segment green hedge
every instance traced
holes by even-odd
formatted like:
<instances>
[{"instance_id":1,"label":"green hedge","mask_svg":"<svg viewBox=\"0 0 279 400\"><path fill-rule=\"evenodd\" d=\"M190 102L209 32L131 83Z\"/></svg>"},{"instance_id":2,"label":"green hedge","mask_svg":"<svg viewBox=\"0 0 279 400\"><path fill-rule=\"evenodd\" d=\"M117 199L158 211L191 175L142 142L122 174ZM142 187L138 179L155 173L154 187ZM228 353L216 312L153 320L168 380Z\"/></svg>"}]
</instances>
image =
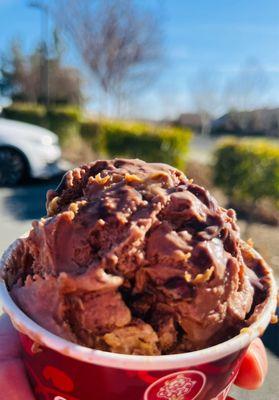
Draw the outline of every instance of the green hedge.
<instances>
[{"instance_id":1,"label":"green hedge","mask_svg":"<svg viewBox=\"0 0 279 400\"><path fill-rule=\"evenodd\" d=\"M191 131L184 129L175 127L154 125L141 123L135 123L120 121L88 121L80 122L81 118L81 112L78 108L71 106L53 106L46 108L40 105L15 103L3 110L4 117L27 122L48 128L57 134L62 146L71 146L71 140L73 136L80 134L83 139L88 143L93 150L95 154L106 157L124 156L125 157L136 157L141 158L147 161L160 162L164 162L183 169L185 165L185 160L188 150L191 137Z\"/></svg>"},{"instance_id":2,"label":"green hedge","mask_svg":"<svg viewBox=\"0 0 279 400\"><path fill-rule=\"evenodd\" d=\"M98 156L106 155L106 148L104 138L103 131L101 128L101 124L100 124L95 121L82 121L80 127L80 134L83 139L87 142L94 152L94 153L100 155Z\"/></svg>"},{"instance_id":3,"label":"green hedge","mask_svg":"<svg viewBox=\"0 0 279 400\"><path fill-rule=\"evenodd\" d=\"M140 123L114 122L104 121L98 125L96 122L88 122L82 125L81 132L82 137L88 141L94 150L104 150L109 157L121 156L128 157L137 157L147 161L160 162L165 162L183 169L185 165L185 161L191 137L191 131L179 128L162 126L158 126Z\"/></svg>"},{"instance_id":4,"label":"green hedge","mask_svg":"<svg viewBox=\"0 0 279 400\"><path fill-rule=\"evenodd\" d=\"M15 103L7 107L3 108L2 113L3 117L9 119L16 120L33 124L41 126L46 126L46 111L44 106L36 104L26 103Z\"/></svg>"},{"instance_id":5,"label":"green hedge","mask_svg":"<svg viewBox=\"0 0 279 400\"><path fill-rule=\"evenodd\" d=\"M71 106L55 106L48 108L46 113L47 125L49 129L57 134L61 145L67 145L67 143L70 143L72 136L79 134L80 126L81 112L79 108Z\"/></svg>"},{"instance_id":6,"label":"green hedge","mask_svg":"<svg viewBox=\"0 0 279 400\"><path fill-rule=\"evenodd\" d=\"M223 189L228 196L233 200L242 200L254 202L260 199L267 198L274 200L278 203L279 197L279 146L271 142L256 139L252 140L229 139L220 144L215 154L216 162L215 161L214 176L215 184Z\"/></svg>"}]
</instances>

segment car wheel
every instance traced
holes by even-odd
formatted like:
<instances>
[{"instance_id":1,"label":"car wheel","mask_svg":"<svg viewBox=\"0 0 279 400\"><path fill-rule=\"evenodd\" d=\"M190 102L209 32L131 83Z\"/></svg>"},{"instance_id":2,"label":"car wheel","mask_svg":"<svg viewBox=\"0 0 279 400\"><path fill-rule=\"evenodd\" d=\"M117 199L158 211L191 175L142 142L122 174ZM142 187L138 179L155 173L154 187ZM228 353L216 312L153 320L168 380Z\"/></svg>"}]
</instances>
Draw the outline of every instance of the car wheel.
<instances>
[{"instance_id":1,"label":"car wheel","mask_svg":"<svg viewBox=\"0 0 279 400\"><path fill-rule=\"evenodd\" d=\"M24 158L19 152L14 149L10 148L0 148L0 186L14 186L22 181L26 178L28 169L27 168L27 164Z\"/></svg>"}]
</instances>

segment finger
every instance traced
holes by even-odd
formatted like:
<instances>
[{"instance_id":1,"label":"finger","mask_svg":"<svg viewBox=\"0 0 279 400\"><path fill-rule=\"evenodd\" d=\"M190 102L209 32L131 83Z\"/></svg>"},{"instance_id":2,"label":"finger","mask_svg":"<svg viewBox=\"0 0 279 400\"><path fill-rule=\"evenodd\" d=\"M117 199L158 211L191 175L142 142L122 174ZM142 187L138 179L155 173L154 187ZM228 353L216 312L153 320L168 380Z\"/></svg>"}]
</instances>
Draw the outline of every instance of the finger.
<instances>
[{"instance_id":1,"label":"finger","mask_svg":"<svg viewBox=\"0 0 279 400\"><path fill-rule=\"evenodd\" d=\"M1 399L6 400L34 400L34 398L27 379L22 361L19 359L8 359L5 361L0 361L0 385L2 396L1 394Z\"/></svg>"},{"instance_id":2,"label":"finger","mask_svg":"<svg viewBox=\"0 0 279 400\"><path fill-rule=\"evenodd\" d=\"M17 333L14 328L11 322L9 317L5 314L0 317L0 344L1 342L0 351L0 361L10 357L16 358L20 357L20 348L19 339Z\"/></svg>"},{"instance_id":3,"label":"finger","mask_svg":"<svg viewBox=\"0 0 279 400\"><path fill-rule=\"evenodd\" d=\"M20 348L17 334L12 325L8 317L5 315L0 318L0 377L1 399L6 400L34 400L25 372L23 364L20 355Z\"/></svg>"},{"instance_id":4,"label":"finger","mask_svg":"<svg viewBox=\"0 0 279 400\"><path fill-rule=\"evenodd\" d=\"M241 365L238 375L236 379L235 384L243 388L252 390L257 389L263 384L265 377L267 373L268 365L266 353L263 343L260 339L255 339L249 347Z\"/></svg>"}]
</instances>

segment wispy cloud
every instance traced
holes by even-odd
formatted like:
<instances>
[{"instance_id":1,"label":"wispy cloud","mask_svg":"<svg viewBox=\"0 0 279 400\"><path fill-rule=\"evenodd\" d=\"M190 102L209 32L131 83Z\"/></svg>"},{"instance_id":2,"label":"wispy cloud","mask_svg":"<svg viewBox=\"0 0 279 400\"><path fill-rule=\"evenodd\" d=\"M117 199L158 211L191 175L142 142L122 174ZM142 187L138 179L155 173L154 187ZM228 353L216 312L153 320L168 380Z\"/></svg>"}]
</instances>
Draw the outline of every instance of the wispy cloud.
<instances>
[{"instance_id":1,"label":"wispy cloud","mask_svg":"<svg viewBox=\"0 0 279 400\"><path fill-rule=\"evenodd\" d=\"M275 65L268 65L264 66L264 69L268 72L275 73L279 73L279 63Z\"/></svg>"},{"instance_id":2,"label":"wispy cloud","mask_svg":"<svg viewBox=\"0 0 279 400\"><path fill-rule=\"evenodd\" d=\"M178 46L171 48L168 53L169 58L173 59L176 61L187 61L190 59L191 55L188 49L184 47Z\"/></svg>"},{"instance_id":3,"label":"wispy cloud","mask_svg":"<svg viewBox=\"0 0 279 400\"><path fill-rule=\"evenodd\" d=\"M249 65L245 66L245 65L232 64L230 65L225 65L217 66L214 68L220 72L227 73L237 73L241 70L243 72L252 72L254 71L254 67ZM279 73L279 63L277 64L261 64L260 66L263 71L267 73Z\"/></svg>"},{"instance_id":4,"label":"wispy cloud","mask_svg":"<svg viewBox=\"0 0 279 400\"><path fill-rule=\"evenodd\" d=\"M213 23L199 24L199 26L193 26L198 28L199 29L206 29L215 30L226 31L236 30L240 32L247 33L257 33L261 31L265 33L279 33L279 25L277 24L260 24L248 23L238 22L236 21L232 23Z\"/></svg>"},{"instance_id":5,"label":"wispy cloud","mask_svg":"<svg viewBox=\"0 0 279 400\"><path fill-rule=\"evenodd\" d=\"M209 32L221 34L228 33L249 34L261 34L275 36L279 36L279 24L259 24L238 22L236 21L231 23L194 23L188 22L188 29L191 29L192 32L196 32L196 31L205 33ZM184 26L177 26L172 29L172 34L179 35L184 34L185 30Z\"/></svg>"},{"instance_id":6,"label":"wispy cloud","mask_svg":"<svg viewBox=\"0 0 279 400\"><path fill-rule=\"evenodd\" d=\"M10 6L16 3L17 2L18 4L18 1L14 0L0 0L0 7L3 6Z\"/></svg>"}]
</instances>

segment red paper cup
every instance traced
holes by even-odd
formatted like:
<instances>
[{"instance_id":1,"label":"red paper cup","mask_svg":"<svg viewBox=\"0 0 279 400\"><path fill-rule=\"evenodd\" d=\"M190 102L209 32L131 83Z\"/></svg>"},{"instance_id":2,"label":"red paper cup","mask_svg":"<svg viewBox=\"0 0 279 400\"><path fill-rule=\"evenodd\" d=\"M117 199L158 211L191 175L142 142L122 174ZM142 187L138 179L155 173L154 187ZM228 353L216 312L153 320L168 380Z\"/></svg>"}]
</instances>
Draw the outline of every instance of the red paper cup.
<instances>
[{"instance_id":1,"label":"red paper cup","mask_svg":"<svg viewBox=\"0 0 279 400\"><path fill-rule=\"evenodd\" d=\"M270 321L272 315L275 311L277 302L277 288L270 269L267 265L267 274L270 284L268 297L256 321L246 330L230 340L206 349L182 354L155 356L139 356L116 354L88 348L67 341L42 328L28 317L22 311L12 300L4 282L0 282L0 292L5 312L7 312L19 333L23 351L23 357L26 368L36 399L41 400L195 400L225 400L238 371L243 357L251 341L263 333ZM6 264L16 245L16 243L7 250L2 260L2 267ZM260 257L256 252L255 256Z\"/></svg>"}]
</instances>

